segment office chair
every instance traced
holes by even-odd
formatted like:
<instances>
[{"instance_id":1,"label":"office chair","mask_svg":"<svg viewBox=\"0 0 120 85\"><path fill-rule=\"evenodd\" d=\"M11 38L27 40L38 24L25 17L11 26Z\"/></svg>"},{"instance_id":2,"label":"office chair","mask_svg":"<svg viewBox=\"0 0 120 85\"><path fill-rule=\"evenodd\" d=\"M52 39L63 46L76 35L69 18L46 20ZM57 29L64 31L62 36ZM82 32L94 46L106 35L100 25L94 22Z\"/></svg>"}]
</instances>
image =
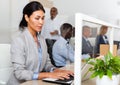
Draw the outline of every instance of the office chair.
<instances>
[{"instance_id":1,"label":"office chair","mask_svg":"<svg viewBox=\"0 0 120 85\"><path fill-rule=\"evenodd\" d=\"M52 49L54 44L56 40L48 39L46 39L47 49L51 62L56 68L57 66L56 67L55 62L52 55Z\"/></svg>"}]
</instances>

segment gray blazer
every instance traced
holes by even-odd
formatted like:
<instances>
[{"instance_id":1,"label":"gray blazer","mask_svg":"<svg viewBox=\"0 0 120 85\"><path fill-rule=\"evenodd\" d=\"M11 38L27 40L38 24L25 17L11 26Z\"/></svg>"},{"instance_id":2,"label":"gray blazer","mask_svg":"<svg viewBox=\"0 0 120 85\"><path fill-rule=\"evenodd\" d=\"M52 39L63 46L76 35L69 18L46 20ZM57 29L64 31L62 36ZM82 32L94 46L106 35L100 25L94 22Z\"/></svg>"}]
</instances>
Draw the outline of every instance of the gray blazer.
<instances>
[{"instance_id":1,"label":"gray blazer","mask_svg":"<svg viewBox=\"0 0 120 85\"><path fill-rule=\"evenodd\" d=\"M82 54L90 54L88 53L92 54L93 50L93 48L91 44L89 42L89 47L87 43L87 42L83 36L82 39Z\"/></svg>"},{"instance_id":2,"label":"gray blazer","mask_svg":"<svg viewBox=\"0 0 120 85\"><path fill-rule=\"evenodd\" d=\"M39 67L39 61L40 63L38 55L38 49L34 40L32 36L28 30L27 28L12 42L11 47L11 61L13 65L13 73L12 73L10 78L7 83L7 85L19 85L19 84L24 82L28 80L32 80L32 79L34 72L49 71L54 67L51 63L49 57L48 53L47 52L47 48L46 43L42 36L39 35L38 38L39 41L42 49L42 62L40 68Z\"/></svg>"}]
</instances>

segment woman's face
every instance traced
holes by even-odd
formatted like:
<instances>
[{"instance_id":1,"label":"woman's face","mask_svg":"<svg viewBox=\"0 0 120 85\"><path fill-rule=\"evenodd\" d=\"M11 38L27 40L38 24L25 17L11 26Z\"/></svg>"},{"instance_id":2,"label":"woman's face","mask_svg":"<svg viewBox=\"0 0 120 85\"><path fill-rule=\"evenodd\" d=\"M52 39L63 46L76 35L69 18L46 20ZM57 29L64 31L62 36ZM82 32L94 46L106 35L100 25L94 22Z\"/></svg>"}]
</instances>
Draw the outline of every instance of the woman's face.
<instances>
[{"instance_id":1,"label":"woman's face","mask_svg":"<svg viewBox=\"0 0 120 85\"><path fill-rule=\"evenodd\" d=\"M105 35L107 32L108 28L104 28L104 31L103 31Z\"/></svg>"},{"instance_id":2,"label":"woman's face","mask_svg":"<svg viewBox=\"0 0 120 85\"><path fill-rule=\"evenodd\" d=\"M44 13L42 10L37 10L39 11L34 11L30 17L29 18L26 14L25 17L26 20L28 25L27 25L29 30L32 30L34 32L40 32L42 28L44 21L45 14Z\"/></svg>"}]
</instances>

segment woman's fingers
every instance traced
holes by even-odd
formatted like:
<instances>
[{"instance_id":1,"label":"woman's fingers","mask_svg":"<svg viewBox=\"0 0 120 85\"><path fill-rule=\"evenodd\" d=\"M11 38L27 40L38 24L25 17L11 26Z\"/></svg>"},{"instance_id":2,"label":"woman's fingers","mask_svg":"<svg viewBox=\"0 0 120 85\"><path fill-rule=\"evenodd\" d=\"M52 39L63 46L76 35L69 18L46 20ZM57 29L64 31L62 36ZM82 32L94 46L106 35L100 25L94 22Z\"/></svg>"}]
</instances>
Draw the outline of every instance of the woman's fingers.
<instances>
[{"instance_id":1,"label":"woman's fingers","mask_svg":"<svg viewBox=\"0 0 120 85\"><path fill-rule=\"evenodd\" d=\"M50 73L49 77L51 78L62 79L62 80L65 79L69 79L70 75L74 76L74 73L72 71L64 70L57 70L55 71Z\"/></svg>"}]
</instances>

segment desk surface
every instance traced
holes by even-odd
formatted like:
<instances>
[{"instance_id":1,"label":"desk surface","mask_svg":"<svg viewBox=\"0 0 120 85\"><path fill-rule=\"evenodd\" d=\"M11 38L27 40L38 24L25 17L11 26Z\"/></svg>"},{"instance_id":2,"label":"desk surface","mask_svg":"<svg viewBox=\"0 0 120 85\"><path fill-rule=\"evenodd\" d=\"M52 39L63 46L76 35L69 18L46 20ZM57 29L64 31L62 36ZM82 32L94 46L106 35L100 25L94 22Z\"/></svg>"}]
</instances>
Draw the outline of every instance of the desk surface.
<instances>
[{"instance_id":1,"label":"desk surface","mask_svg":"<svg viewBox=\"0 0 120 85\"><path fill-rule=\"evenodd\" d=\"M45 82L44 82L41 80L31 80L33 81L28 81L24 83L20 84L21 85L59 85L61 84L56 84ZM70 64L70 65L65 66L67 67L60 68L63 69L70 70L74 72L74 64Z\"/></svg>"},{"instance_id":2,"label":"desk surface","mask_svg":"<svg viewBox=\"0 0 120 85\"><path fill-rule=\"evenodd\" d=\"M22 84L19 85L58 85L60 84L56 84L44 82L41 80L31 80L33 81L28 81Z\"/></svg>"},{"instance_id":3,"label":"desk surface","mask_svg":"<svg viewBox=\"0 0 120 85\"><path fill-rule=\"evenodd\" d=\"M90 79L88 80L82 81L81 85L96 85L96 79Z\"/></svg>"},{"instance_id":4,"label":"desk surface","mask_svg":"<svg viewBox=\"0 0 120 85\"><path fill-rule=\"evenodd\" d=\"M20 85L59 85L61 84L57 84L44 82L41 80L31 80L33 81L28 81ZM83 85L96 85L95 79L90 79L88 80L84 81L80 84Z\"/></svg>"}]
</instances>

